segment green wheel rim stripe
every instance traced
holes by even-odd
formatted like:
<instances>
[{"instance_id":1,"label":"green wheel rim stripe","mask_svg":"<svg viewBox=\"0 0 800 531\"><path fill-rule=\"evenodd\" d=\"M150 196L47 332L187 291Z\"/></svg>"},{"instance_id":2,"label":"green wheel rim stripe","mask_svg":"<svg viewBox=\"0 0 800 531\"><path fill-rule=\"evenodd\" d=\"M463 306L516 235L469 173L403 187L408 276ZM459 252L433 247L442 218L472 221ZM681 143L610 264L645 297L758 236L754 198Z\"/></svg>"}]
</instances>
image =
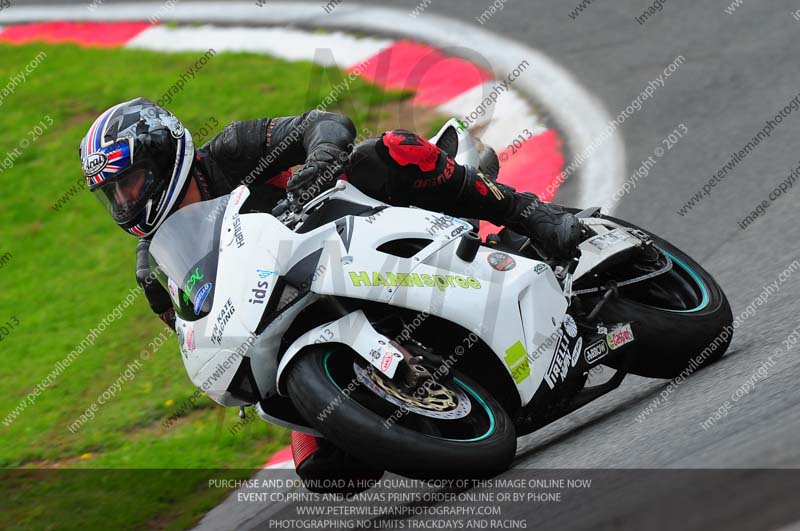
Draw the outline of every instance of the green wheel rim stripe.
<instances>
[{"instance_id":1,"label":"green wheel rim stripe","mask_svg":"<svg viewBox=\"0 0 800 531\"><path fill-rule=\"evenodd\" d=\"M700 303L696 308L685 310L667 310L676 313L689 313L701 311L703 309L709 304L710 298L708 290L705 285L705 284L698 274L689 266L681 260L662 248L661 251L688 273L700 288L702 295L702 299Z\"/></svg>"},{"instance_id":2,"label":"green wheel rim stripe","mask_svg":"<svg viewBox=\"0 0 800 531\"><path fill-rule=\"evenodd\" d=\"M476 401L480 403L490 420L490 424L486 433L478 437L466 440L456 439L444 439L457 442L477 442L488 438L494 433L496 426L495 416L484 400L466 384L459 379L454 377L455 382L472 396Z\"/></svg>"},{"instance_id":3,"label":"green wheel rim stripe","mask_svg":"<svg viewBox=\"0 0 800 531\"><path fill-rule=\"evenodd\" d=\"M336 387L340 392L343 392L330 373L328 366L328 361L333 352L329 351L325 355L323 362L325 372L329 379Z\"/></svg>"},{"instance_id":4,"label":"green wheel rim stripe","mask_svg":"<svg viewBox=\"0 0 800 531\"><path fill-rule=\"evenodd\" d=\"M700 291L703 295L703 300L701 300L697 307L690 310L666 310L668 311L678 313L687 313L698 312L707 306L711 298L708 294L708 289L700 276L681 259L662 249L661 252L670 257L671 260L683 268L692 278L700 289Z\"/></svg>"},{"instance_id":5,"label":"green wheel rim stripe","mask_svg":"<svg viewBox=\"0 0 800 531\"><path fill-rule=\"evenodd\" d=\"M478 437L467 439L455 439L438 437L427 435L428 437L457 442L469 443L482 441L494 434L496 427L496 422L494 414L484 400L469 386L459 379L454 377L454 381L468 393L481 405L489 418L490 424L486 433ZM328 361L333 352L328 351L323 358L323 366L326 374L330 380L341 393L342 391L341 387L335 381L330 372L328 365Z\"/></svg>"}]
</instances>

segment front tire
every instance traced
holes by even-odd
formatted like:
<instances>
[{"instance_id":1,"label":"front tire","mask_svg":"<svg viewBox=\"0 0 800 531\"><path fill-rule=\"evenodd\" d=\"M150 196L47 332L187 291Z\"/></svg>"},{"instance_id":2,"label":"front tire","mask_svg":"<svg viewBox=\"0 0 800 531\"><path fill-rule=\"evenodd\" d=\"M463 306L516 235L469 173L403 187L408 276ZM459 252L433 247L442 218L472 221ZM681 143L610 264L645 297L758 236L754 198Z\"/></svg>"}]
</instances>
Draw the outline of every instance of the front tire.
<instances>
[{"instance_id":1,"label":"front tire","mask_svg":"<svg viewBox=\"0 0 800 531\"><path fill-rule=\"evenodd\" d=\"M333 443L373 466L413 478L484 478L493 476L508 469L514 457L516 448L516 433L509 416L498 402L471 380L454 371L454 378L438 383L451 386L459 395L468 397L470 408L467 416L456 419L430 418L410 411L405 413L395 404L382 398L358 379L357 367L370 371L370 366L348 347L337 343L313 348L295 361L288 376L287 389L292 402L309 423Z\"/></svg>"},{"instance_id":2,"label":"front tire","mask_svg":"<svg viewBox=\"0 0 800 531\"><path fill-rule=\"evenodd\" d=\"M644 302L641 297L626 296L626 288L621 289L619 298L609 300L602 308L598 319L606 323L619 322L633 322L635 341L631 344L628 353L620 357L610 357L601 363L626 372L646 377L672 379L688 369L692 372L721 358L732 340L732 312L728 301L719 284L696 261L667 241L624 220L603 216L622 225L641 230L649 235L657 247L673 260L673 271L667 274L676 277L665 280L672 283L669 289L662 288L665 294L671 290L678 295L671 301L665 298L663 304L659 304L650 299ZM684 296L679 293L680 288L685 291Z\"/></svg>"}]
</instances>

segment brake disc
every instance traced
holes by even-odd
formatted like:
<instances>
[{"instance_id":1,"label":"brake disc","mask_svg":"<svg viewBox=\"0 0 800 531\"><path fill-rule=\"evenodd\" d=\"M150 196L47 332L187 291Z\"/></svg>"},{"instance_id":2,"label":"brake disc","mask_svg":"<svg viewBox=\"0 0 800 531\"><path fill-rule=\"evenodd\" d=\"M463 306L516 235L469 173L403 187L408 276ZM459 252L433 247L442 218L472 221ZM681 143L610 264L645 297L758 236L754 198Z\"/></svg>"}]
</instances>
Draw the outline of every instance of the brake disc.
<instances>
[{"instance_id":1,"label":"brake disc","mask_svg":"<svg viewBox=\"0 0 800 531\"><path fill-rule=\"evenodd\" d=\"M418 392L411 394L397 388L392 381L384 379L380 373L371 366L367 370L354 361L353 367L354 373L361 384L381 398L399 407L416 414L432 418L445 419L451 420L465 417L471 412L471 402L461 387L455 385L455 389L451 389L434 380L429 381L425 386L418 388Z\"/></svg>"}]
</instances>

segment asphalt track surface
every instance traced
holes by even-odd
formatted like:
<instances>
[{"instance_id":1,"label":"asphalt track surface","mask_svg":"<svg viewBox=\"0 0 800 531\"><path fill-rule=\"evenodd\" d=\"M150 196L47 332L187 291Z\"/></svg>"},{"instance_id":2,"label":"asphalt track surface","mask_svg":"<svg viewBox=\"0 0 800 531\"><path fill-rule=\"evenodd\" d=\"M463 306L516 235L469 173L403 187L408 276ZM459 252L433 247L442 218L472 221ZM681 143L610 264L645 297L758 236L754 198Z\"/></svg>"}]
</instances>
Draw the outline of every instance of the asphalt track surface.
<instances>
[{"instance_id":1,"label":"asphalt track surface","mask_svg":"<svg viewBox=\"0 0 800 531\"><path fill-rule=\"evenodd\" d=\"M629 176L680 123L689 131L618 204L617 215L660 234L700 261L722 284L737 316L800 255L797 206L800 202L800 182L780 197L745 231L737 225L799 164L800 112L796 110L684 217L676 212L800 91L797 57L800 50L800 23L791 15L800 5L788 0L744 1L732 15L724 13L729 0L698 2L670 0L642 26L634 20L653 2L618 0L591 3L575 20L569 17L576 0L511 0L483 26L541 50L566 67L616 116L679 54L687 60L622 128ZM800 399L797 387L800 347L787 351L784 342L798 325L799 270L788 277L738 329L726 358L681 383L643 422L636 417L667 389L667 382L629 377L617 391L548 427L521 439L515 467L539 469L733 469L797 468L800 460ZM642 472L606 484L567 504L540 506L503 504L503 518L524 517L537 529L619 529L670 528L680 523L682 529L787 529L799 521L796 473L781 479L776 475L742 471L738 480L676 474L671 480L663 474L649 483ZM487 0L430 0L429 11L473 22L490 5ZM749 393L731 405L726 417L707 430L700 427L778 350L781 354ZM280 508L265 506L246 528L256 529ZM373 2L410 11L421 3L415 0ZM568 182L557 199L569 205L574 191ZM635 477L642 488L631 488Z\"/></svg>"}]
</instances>

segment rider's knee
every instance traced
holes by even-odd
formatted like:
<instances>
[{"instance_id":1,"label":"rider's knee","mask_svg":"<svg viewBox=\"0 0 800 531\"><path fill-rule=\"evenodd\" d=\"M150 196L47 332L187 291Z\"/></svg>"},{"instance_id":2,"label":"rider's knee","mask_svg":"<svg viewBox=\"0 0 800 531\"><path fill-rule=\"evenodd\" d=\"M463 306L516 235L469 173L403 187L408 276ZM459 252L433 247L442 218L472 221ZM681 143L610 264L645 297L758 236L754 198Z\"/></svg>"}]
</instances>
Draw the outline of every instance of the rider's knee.
<instances>
[{"instance_id":1,"label":"rider's knee","mask_svg":"<svg viewBox=\"0 0 800 531\"><path fill-rule=\"evenodd\" d=\"M376 199L387 202L396 202L395 196L397 176L391 166L378 154L378 145L382 143L380 137L365 139L355 146L350 156L346 171L347 179L362 192Z\"/></svg>"},{"instance_id":2,"label":"rider's knee","mask_svg":"<svg viewBox=\"0 0 800 531\"><path fill-rule=\"evenodd\" d=\"M376 147L378 153L389 164L407 170L425 173L434 171L442 158L446 156L441 149L416 133L406 130L398 129L385 132Z\"/></svg>"}]
</instances>

